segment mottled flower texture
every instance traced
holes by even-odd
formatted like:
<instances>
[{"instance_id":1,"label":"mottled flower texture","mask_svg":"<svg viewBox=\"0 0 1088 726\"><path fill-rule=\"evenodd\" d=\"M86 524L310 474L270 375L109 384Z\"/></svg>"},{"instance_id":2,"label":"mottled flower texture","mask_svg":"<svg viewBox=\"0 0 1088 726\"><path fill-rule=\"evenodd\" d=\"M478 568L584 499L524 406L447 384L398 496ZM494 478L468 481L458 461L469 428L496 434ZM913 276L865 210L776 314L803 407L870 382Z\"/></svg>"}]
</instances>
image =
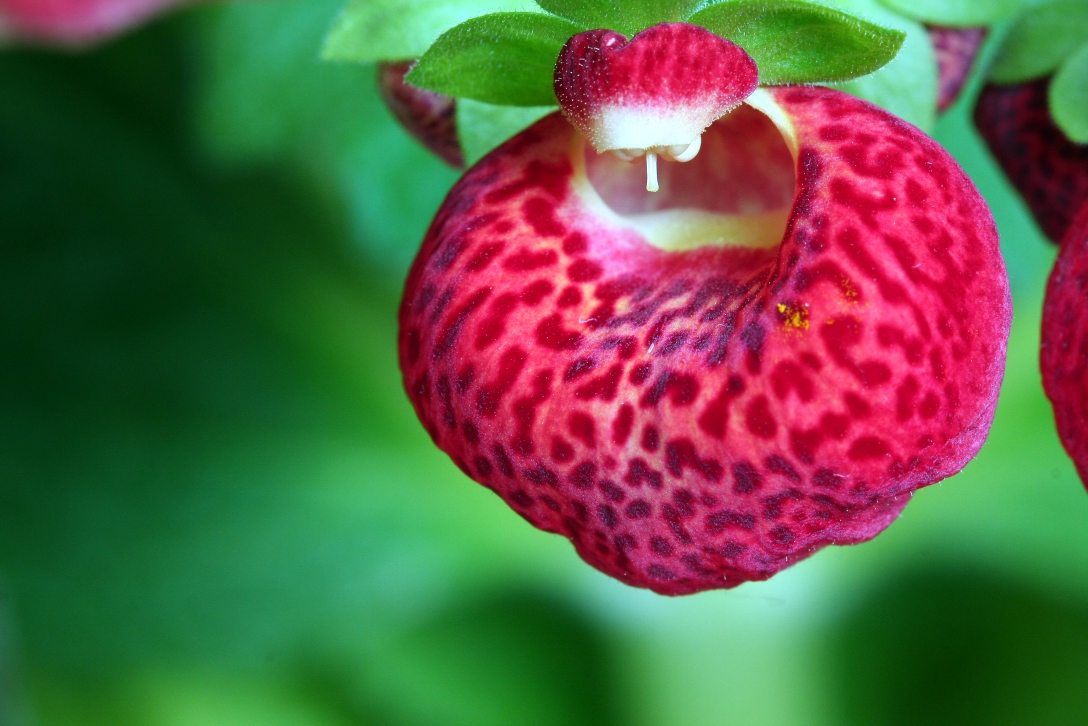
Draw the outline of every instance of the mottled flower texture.
<instances>
[{"instance_id":1,"label":"mottled flower texture","mask_svg":"<svg viewBox=\"0 0 1088 726\"><path fill-rule=\"evenodd\" d=\"M387 107L402 126L425 147L452 167L460 169L465 165L463 153L457 134L455 118L456 110L456 99L407 84L403 79L415 61L395 62L379 63L377 69L377 81L380 94Z\"/></svg>"},{"instance_id":2,"label":"mottled flower texture","mask_svg":"<svg viewBox=\"0 0 1088 726\"><path fill-rule=\"evenodd\" d=\"M1011 183L1017 189L1042 231L1052 242L1060 243L1060 250L1048 284L1044 306L1040 362L1045 391L1052 403L1059 437L1074 462L1083 481L1088 485L1088 347L1084 334L1088 328L1088 188L1088 146L1076 144L1067 137L1051 116L1048 95L1051 76L1015 84L988 84L981 91L973 114L977 129Z\"/></svg>"},{"instance_id":3,"label":"mottled flower texture","mask_svg":"<svg viewBox=\"0 0 1088 726\"><path fill-rule=\"evenodd\" d=\"M1009 85L988 84L980 93L974 113L975 124L1002 169L1021 195L1042 230L1051 241L1058 243L1062 241L1080 207L1088 201L1088 146L1075 144L1066 137L1050 116L1047 91L1051 79L1043 78L1031 82Z\"/></svg>"},{"instance_id":4,"label":"mottled flower texture","mask_svg":"<svg viewBox=\"0 0 1088 726\"><path fill-rule=\"evenodd\" d=\"M510 140L466 173L436 216L409 276L400 314L400 354L407 392L429 434L466 474L491 489L534 526L567 536L586 562L627 583L674 596L766 578L827 545L868 541L894 521L915 490L958 472L979 450L990 426L1003 372L1012 305L994 223L977 190L950 156L916 128L861 100L825 87L761 88L707 129L695 159L661 166L661 192L645 192L643 167L597 152L565 116L555 113Z\"/></svg>"},{"instance_id":5,"label":"mottled flower texture","mask_svg":"<svg viewBox=\"0 0 1088 726\"><path fill-rule=\"evenodd\" d=\"M1075 464L1082 480L1088 485L1088 359L1088 248L1088 204L1084 204L1069 228L1061 244L1060 251L1048 283L1043 315L1040 359L1044 388L1053 405L1058 432L1063 445Z\"/></svg>"},{"instance_id":6,"label":"mottled flower texture","mask_svg":"<svg viewBox=\"0 0 1088 726\"><path fill-rule=\"evenodd\" d=\"M957 100L965 86L981 46L987 34L986 27L958 27L926 26L938 65L938 91L937 108L938 112L944 112Z\"/></svg>"},{"instance_id":7,"label":"mottled flower texture","mask_svg":"<svg viewBox=\"0 0 1088 726\"><path fill-rule=\"evenodd\" d=\"M683 152L710 124L741 104L759 86L756 63L743 49L701 27L680 23L654 25L631 39L613 31L595 30L576 35L567 43L557 59L553 88L567 118L598 151L678 147Z\"/></svg>"},{"instance_id":8,"label":"mottled flower texture","mask_svg":"<svg viewBox=\"0 0 1088 726\"><path fill-rule=\"evenodd\" d=\"M0 0L0 26L5 34L22 41L77 46L99 41L144 21L170 7L181 4L187 0Z\"/></svg>"}]
</instances>

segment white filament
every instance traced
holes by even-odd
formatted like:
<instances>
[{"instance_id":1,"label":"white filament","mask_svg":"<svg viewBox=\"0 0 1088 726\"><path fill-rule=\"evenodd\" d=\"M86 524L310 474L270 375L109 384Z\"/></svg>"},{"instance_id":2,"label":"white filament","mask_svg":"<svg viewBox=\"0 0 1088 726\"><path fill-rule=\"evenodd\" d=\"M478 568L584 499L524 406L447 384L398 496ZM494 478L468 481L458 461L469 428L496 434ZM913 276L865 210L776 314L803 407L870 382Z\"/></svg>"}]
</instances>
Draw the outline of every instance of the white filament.
<instances>
[{"instance_id":1,"label":"white filament","mask_svg":"<svg viewBox=\"0 0 1088 726\"><path fill-rule=\"evenodd\" d=\"M647 180L646 189L650 192L657 192L659 188L657 172L657 154L649 151L646 155Z\"/></svg>"},{"instance_id":2,"label":"white filament","mask_svg":"<svg viewBox=\"0 0 1088 726\"><path fill-rule=\"evenodd\" d=\"M644 156L646 160L647 180L646 189L651 192L659 191L657 164L659 157L667 161L687 162L694 158L701 149L701 134L692 141L686 144L678 144L666 146L656 146L648 148L623 148L609 150L609 153L626 162L634 162Z\"/></svg>"}]
</instances>

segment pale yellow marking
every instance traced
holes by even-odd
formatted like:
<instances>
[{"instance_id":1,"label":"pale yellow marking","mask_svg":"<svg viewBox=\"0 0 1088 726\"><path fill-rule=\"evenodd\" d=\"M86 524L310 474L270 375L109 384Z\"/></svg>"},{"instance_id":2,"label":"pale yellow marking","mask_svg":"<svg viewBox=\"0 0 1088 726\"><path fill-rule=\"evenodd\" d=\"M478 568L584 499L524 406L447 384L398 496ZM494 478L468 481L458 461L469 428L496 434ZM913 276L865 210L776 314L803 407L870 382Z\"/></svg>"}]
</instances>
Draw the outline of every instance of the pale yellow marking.
<instances>
[{"instance_id":1,"label":"pale yellow marking","mask_svg":"<svg viewBox=\"0 0 1088 726\"><path fill-rule=\"evenodd\" d=\"M795 161L799 158L799 143L796 129L788 116L777 103L769 91L760 87L743 102L766 115L776 126L782 135Z\"/></svg>"}]
</instances>

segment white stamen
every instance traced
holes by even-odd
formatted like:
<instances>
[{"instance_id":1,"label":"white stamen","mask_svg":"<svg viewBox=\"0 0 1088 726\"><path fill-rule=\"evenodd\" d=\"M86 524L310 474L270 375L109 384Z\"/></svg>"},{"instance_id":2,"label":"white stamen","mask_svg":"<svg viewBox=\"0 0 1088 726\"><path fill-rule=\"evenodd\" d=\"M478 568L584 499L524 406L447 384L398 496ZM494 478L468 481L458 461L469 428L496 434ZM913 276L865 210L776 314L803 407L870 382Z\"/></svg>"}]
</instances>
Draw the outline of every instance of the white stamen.
<instances>
[{"instance_id":1,"label":"white stamen","mask_svg":"<svg viewBox=\"0 0 1088 726\"><path fill-rule=\"evenodd\" d=\"M671 161L684 162L692 160L699 152L701 148L701 134L689 143L664 146L655 146L648 148L623 148L611 149L607 152L626 162L633 162L644 156L646 160L647 178L646 190L652 192L659 191L658 172L658 158Z\"/></svg>"}]
</instances>

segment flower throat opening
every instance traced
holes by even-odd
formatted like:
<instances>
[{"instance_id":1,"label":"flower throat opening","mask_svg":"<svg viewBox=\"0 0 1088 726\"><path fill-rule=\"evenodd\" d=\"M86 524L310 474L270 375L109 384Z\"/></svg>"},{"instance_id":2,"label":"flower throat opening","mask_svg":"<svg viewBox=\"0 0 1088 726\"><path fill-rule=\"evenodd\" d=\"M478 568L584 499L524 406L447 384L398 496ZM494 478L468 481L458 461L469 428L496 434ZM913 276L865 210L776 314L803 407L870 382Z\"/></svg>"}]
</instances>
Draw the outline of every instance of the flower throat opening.
<instances>
[{"instance_id":1,"label":"flower throat opening","mask_svg":"<svg viewBox=\"0 0 1088 726\"><path fill-rule=\"evenodd\" d=\"M745 103L711 125L703 134L700 152L688 162L660 161L657 166L660 190L654 193L646 190L645 160L626 162L609 153L599 154L581 139L574 153L577 187L583 198L616 225L633 227L653 245L673 252L712 245L769 248L779 245L784 235L796 188L795 160L784 134L768 115Z\"/></svg>"}]
</instances>

